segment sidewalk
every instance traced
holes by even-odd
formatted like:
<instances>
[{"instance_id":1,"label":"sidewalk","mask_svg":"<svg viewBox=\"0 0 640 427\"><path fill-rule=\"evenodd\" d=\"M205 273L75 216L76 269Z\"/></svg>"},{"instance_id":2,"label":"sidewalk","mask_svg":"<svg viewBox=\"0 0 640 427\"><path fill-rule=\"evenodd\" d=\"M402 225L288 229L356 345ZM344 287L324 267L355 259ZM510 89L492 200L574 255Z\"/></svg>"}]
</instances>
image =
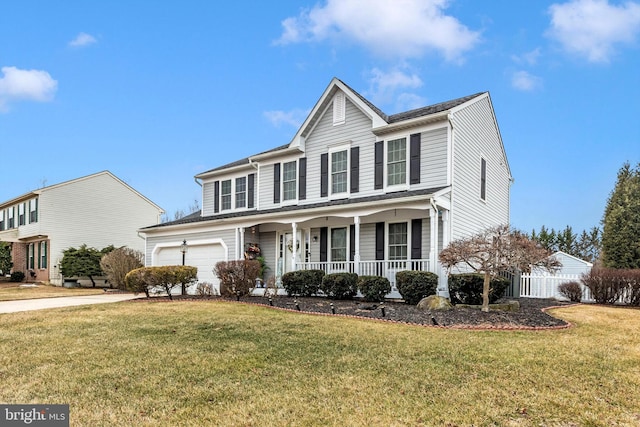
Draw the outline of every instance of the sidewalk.
<instances>
[{"instance_id":1,"label":"sidewalk","mask_svg":"<svg viewBox=\"0 0 640 427\"><path fill-rule=\"evenodd\" d=\"M9 301L4 301L0 302L0 313L10 313L55 308L94 304L98 304L118 302L143 297L145 294L139 295L120 293L114 294L106 293L101 294L82 296L64 297L46 298L25 300Z\"/></svg>"}]
</instances>

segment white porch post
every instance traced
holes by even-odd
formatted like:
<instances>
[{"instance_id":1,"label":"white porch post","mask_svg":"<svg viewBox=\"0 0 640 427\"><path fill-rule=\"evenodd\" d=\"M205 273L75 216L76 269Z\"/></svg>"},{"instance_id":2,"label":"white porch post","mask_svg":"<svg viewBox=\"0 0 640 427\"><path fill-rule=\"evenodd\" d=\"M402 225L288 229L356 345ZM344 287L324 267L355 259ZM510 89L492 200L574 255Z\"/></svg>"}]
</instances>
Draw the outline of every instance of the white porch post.
<instances>
[{"instance_id":1,"label":"white porch post","mask_svg":"<svg viewBox=\"0 0 640 427\"><path fill-rule=\"evenodd\" d=\"M439 295L449 298L450 296L448 286L448 278L446 272L438 261L439 289ZM442 210L442 222L443 244L443 248L446 248L449 244L451 240L449 222L450 211L446 210Z\"/></svg>"},{"instance_id":2,"label":"white porch post","mask_svg":"<svg viewBox=\"0 0 640 427\"><path fill-rule=\"evenodd\" d=\"M297 268L296 263L297 243L297 223L293 221L292 226L292 252L291 257L292 265L292 269L294 272Z\"/></svg>"},{"instance_id":3,"label":"white porch post","mask_svg":"<svg viewBox=\"0 0 640 427\"><path fill-rule=\"evenodd\" d=\"M430 227L430 239L429 268L430 272L437 273L437 244L438 228L437 211L432 205L429 209Z\"/></svg>"},{"instance_id":4,"label":"white porch post","mask_svg":"<svg viewBox=\"0 0 640 427\"><path fill-rule=\"evenodd\" d=\"M245 236L245 231L244 227L240 227L239 230L239 240L238 255L237 259L239 260L244 259Z\"/></svg>"},{"instance_id":5,"label":"white porch post","mask_svg":"<svg viewBox=\"0 0 640 427\"><path fill-rule=\"evenodd\" d=\"M356 274L360 275L360 219L359 215L354 217L355 239L355 251L354 255L355 271Z\"/></svg>"}]
</instances>

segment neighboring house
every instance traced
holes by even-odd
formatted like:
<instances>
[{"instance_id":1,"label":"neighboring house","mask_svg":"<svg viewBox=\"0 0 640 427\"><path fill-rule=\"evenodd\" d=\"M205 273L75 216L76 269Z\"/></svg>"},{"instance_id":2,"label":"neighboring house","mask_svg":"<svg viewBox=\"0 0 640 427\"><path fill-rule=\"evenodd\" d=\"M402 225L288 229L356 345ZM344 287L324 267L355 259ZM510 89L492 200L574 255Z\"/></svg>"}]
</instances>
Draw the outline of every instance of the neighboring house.
<instances>
[{"instance_id":1,"label":"neighboring house","mask_svg":"<svg viewBox=\"0 0 640 427\"><path fill-rule=\"evenodd\" d=\"M363 275L379 275L388 277L395 289L395 272L408 269L431 271L440 274L440 291L446 294L446 277L438 262L438 252L452 240L468 236L486 227L509 222L509 202L512 177L489 94L484 92L397 114L387 115L340 80L333 78L290 143L198 174L195 178L202 187L202 211L180 220L147 227L139 230L146 238L146 265L178 264L181 260L180 244L187 241L186 263L198 267L199 280L218 285L213 269L217 261L241 259L258 254L253 249L258 247L269 268L267 274L278 279L286 272L298 269L322 269L327 272L350 271Z\"/></svg>"},{"instance_id":2,"label":"neighboring house","mask_svg":"<svg viewBox=\"0 0 640 427\"><path fill-rule=\"evenodd\" d=\"M551 273L543 269L532 269L532 275L538 274L559 276L570 275L579 275L589 273L593 267L593 264L561 251L558 251L550 255L560 262L562 266L558 271Z\"/></svg>"},{"instance_id":3,"label":"neighboring house","mask_svg":"<svg viewBox=\"0 0 640 427\"><path fill-rule=\"evenodd\" d=\"M144 225L159 223L163 210L159 207L108 171L98 173L32 191L0 204L0 241L11 242L13 271L24 271L27 280L62 284L62 278L59 266L64 250L70 247L78 247L83 244L100 249L110 245L118 247L124 246L141 251L145 250L145 241L136 231Z\"/></svg>"}]
</instances>

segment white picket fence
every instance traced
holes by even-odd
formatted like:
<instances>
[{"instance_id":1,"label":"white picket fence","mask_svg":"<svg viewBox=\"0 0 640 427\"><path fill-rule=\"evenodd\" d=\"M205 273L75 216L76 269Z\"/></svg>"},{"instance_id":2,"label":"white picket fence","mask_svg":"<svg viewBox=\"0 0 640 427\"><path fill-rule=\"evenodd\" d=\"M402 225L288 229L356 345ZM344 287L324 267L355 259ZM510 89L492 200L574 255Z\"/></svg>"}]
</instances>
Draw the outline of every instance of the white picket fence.
<instances>
[{"instance_id":1,"label":"white picket fence","mask_svg":"<svg viewBox=\"0 0 640 427\"><path fill-rule=\"evenodd\" d=\"M567 298L560 294L558 290L559 285L569 282L578 282L582 288L583 294L582 302L594 302L589 289L580 282L580 275L574 274L555 275L533 274L520 274L520 297L537 298L554 298L560 300L567 300Z\"/></svg>"}]
</instances>

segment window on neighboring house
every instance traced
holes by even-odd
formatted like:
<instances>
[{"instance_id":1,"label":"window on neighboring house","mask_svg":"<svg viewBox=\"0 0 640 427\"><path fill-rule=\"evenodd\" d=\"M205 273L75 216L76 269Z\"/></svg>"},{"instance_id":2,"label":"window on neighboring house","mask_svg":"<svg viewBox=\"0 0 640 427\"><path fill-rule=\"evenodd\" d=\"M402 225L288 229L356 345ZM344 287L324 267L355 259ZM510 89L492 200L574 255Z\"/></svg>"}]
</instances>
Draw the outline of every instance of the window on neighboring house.
<instances>
[{"instance_id":1,"label":"window on neighboring house","mask_svg":"<svg viewBox=\"0 0 640 427\"><path fill-rule=\"evenodd\" d=\"M29 243L27 249L27 269L34 269L35 253L35 246L33 243Z\"/></svg>"},{"instance_id":2,"label":"window on neighboring house","mask_svg":"<svg viewBox=\"0 0 640 427\"><path fill-rule=\"evenodd\" d=\"M41 241L39 245L39 256L38 267L44 269L48 268L47 267L47 242L45 241Z\"/></svg>"},{"instance_id":3,"label":"window on neighboring house","mask_svg":"<svg viewBox=\"0 0 640 427\"><path fill-rule=\"evenodd\" d=\"M346 150L331 153L331 193L333 194L346 193L348 188L348 151Z\"/></svg>"},{"instance_id":4,"label":"window on neighboring house","mask_svg":"<svg viewBox=\"0 0 640 427\"><path fill-rule=\"evenodd\" d=\"M387 186L401 185L406 183L406 177L407 173L406 160L407 155L406 150L406 138L400 138L398 139L387 141Z\"/></svg>"},{"instance_id":5,"label":"window on neighboring house","mask_svg":"<svg viewBox=\"0 0 640 427\"><path fill-rule=\"evenodd\" d=\"M15 211L15 207L12 207L7 210L8 216L7 222L8 224L8 229L12 229L15 228L15 217L14 219Z\"/></svg>"},{"instance_id":6,"label":"window on neighboring house","mask_svg":"<svg viewBox=\"0 0 640 427\"><path fill-rule=\"evenodd\" d=\"M5 211L3 210L1 211L0 212L0 231L4 231L5 229Z\"/></svg>"},{"instance_id":7,"label":"window on neighboring house","mask_svg":"<svg viewBox=\"0 0 640 427\"><path fill-rule=\"evenodd\" d=\"M297 183L297 162L295 161L283 163L283 201L294 200L297 198L297 193L296 189Z\"/></svg>"},{"instance_id":8,"label":"window on neighboring house","mask_svg":"<svg viewBox=\"0 0 640 427\"><path fill-rule=\"evenodd\" d=\"M232 185L230 180L226 180L221 182L221 210L227 210L231 209Z\"/></svg>"},{"instance_id":9,"label":"window on neighboring house","mask_svg":"<svg viewBox=\"0 0 640 427\"><path fill-rule=\"evenodd\" d=\"M332 228L331 231L331 261L337 262L346 261L347 259L347 228Z\"/></svg>"},{"instance_id":10,"label":"window on neighboring house","mask_svg":"<svg viewBox=\"0 0 640 427\"><path fill-rule=\"evenodd\" d=\"M33 199L29 201L29 221L30 223L34 223L38 221L38 199Z\"/></svg>"},{"instance_id":11,"label":"window on neighboring house","mask_svg":"<svg viewBox=\"0 0 640 427\"><path fill-rule=\"evenodd\" d=\"M388 250L389 260L406 260L408 252L408 245L407 222L403 223L397 223L389 224L388 233Z\"/></svg>"},{"instance_id":12,"label":"window on neighboring house","mask_svg":"<svg viewBox=\"0 0 640 427\"><path fill-rule=\"evenodd\" d=\"M18 207L18 225L21 226L26 224L25 207L25 203L21 203Z\"/></svg>"},{"instance_id":13,"label":"window on neighboring house","mask_svg":"<svg viewBox=\"0 0 640 427\"><path fill-rule=\"evenodd\" d=\"M486 160L482 158L481 161L481 166L480 187L480 196L482 200L486 200Z\"/></svg>"},{"instance_id":14,"label":"window on neighboring house","mask_svg":"<svg viewBox=\"0 0 640 427\"><path fill-rule=\"evenodd\" d=\"M242 208L246 207L246 193L247 189L246 182L246 177L239 177L241 178L236 178L235 183L235 208Z\"/></svg>"}]
</instances>

